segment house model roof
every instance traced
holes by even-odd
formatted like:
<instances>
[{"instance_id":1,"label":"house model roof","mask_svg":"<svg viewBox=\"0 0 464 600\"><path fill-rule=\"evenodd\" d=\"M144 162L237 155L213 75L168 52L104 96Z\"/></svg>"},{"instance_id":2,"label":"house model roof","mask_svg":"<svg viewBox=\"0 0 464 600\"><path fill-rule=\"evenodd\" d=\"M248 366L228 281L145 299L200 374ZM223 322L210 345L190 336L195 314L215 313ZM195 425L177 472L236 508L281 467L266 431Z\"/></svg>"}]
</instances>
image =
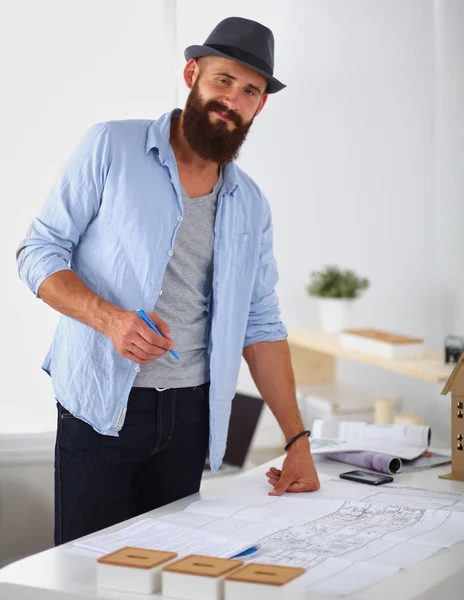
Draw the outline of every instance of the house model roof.
<instances>
[{"instance_id":1,"label":"house model roof","mask_svg":"<svg viewBox=\"0 0 464 600\"><path fill-rule=\"evenodd\" d=\"M459 395L464 395L464 351L460 357L457 363L444 387L441 393L442 395L446 395L450 391Z\"/></svg>"}]
</instances>

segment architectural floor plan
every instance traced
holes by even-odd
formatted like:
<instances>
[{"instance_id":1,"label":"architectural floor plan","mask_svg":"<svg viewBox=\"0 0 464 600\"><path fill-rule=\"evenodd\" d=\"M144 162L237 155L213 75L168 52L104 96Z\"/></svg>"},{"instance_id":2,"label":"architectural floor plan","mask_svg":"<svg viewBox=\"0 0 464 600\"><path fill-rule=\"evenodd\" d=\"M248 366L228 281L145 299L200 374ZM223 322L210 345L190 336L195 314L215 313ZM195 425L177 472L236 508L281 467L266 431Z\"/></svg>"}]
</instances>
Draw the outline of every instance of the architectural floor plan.
<instances>
[{"instance_id":1,"label":"architectural floor plan","mask_svg":"<svg viewBox=\"0 0 464 600\"><path fill-rule=\"evenodd\" d=\"M274 556L277 547L281 556L285 555L294 562L296 551L306 555L311 552L319 557L342 557L354 551L358 550L392 532L411 527L421 522L424 517L424 510L378 504L356 503L346 503L330 515L322 517L299 527L292 527L270 535L261 540L262 547Z\"/></svg>"},{"instance_id":2,"label":"architectural floor plan","mask_svg":"<svg viewBox=\"0 0 464 600\"><path fill-rule=\"evenodd\" d=\"M431 491L394 485L378 489L343 481L338 478L326 477L320 493L268 497L266 485L254 484L230 494L226 498L192 503L184 512L181 522L217 533L234 532L242 537L248 535L259 540L260 550L244 560L303 567L307 569L307 588L323 593L346 595L421 561L443 548L464 540L464 495ZM176 515L166 515L166 519L177 519Z\"/></svg>"}]
</instances>

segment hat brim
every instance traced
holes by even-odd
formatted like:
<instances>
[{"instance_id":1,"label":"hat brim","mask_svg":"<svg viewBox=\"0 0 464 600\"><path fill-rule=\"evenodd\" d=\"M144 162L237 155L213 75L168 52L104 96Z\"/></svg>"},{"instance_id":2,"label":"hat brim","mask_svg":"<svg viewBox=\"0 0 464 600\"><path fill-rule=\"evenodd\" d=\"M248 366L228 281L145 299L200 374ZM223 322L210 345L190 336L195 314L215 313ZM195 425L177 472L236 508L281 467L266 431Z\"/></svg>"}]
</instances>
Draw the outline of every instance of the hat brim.
<instances>
[{"instance_id":1,"label":"hat brim","mask_svg":"<svg viewBox=\"0 0 464 600\"><path fill-rule=\"evenodd\" d=\"M239 63L252 69L264 77L268 82L266 93L271 94L278 92L285 88L287 86L275 78L264 71L251 65L248 63L235 58L208 46L193 45L186 48L184 52L184 56L187 61L193 58L199 58L203 56L215 56L225 58Z\"/></svg>"}]
</instances>

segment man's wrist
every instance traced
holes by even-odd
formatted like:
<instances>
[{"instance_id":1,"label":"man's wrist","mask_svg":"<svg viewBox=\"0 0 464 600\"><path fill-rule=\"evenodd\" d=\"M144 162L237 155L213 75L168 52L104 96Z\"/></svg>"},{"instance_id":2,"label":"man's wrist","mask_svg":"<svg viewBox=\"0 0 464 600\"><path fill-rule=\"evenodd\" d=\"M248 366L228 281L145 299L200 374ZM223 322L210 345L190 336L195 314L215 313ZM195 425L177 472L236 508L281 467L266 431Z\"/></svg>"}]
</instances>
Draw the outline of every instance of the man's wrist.
<instances>
[{"instance_id":1,"label":"man's wrist","mask_svg":"<svg viewBox=\"0 0 464 600\"><path fill-rule=\"evenodd\" d=\"M100 298L96 298L94 310L90 312L93 315L92 320L89 324L94 328L110 338L114 328L114 321L125 311L119 307Z\"/></svg>"},{"instance_id":2,"label":"man's wrist","mask_svg":"<svg viewBox=\"0 0 464 600\"><path fill-rule=\"evenodd\" d=\"M284 448L286 452L299 451L305 448L309 450L309 439L310 431L303 428L301 428L296 434L288 439Z\"/></svg>"},{"instance_id":3,"label":"man's wrist","mask_svg":"<svg viewBox=\"0 0 464 600\"><path fill-rule=\"evenodd\" d=\"M296 441L290 446L286 452L287 457L293 458L297 458L311 456L310 444L307 436L303 436Z\"/></svg>"}]
</instances>

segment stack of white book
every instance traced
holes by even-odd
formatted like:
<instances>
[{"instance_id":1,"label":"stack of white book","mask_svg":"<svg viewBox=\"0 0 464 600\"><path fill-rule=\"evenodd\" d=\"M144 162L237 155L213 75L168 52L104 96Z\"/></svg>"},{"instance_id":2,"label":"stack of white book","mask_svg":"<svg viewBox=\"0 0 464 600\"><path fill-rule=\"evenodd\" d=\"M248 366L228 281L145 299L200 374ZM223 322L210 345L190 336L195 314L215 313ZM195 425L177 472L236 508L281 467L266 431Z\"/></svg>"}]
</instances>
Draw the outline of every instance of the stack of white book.
<instances>
[{"instance_id":1,"label":"stack of white book","mask_svg":"<svg viewBox=\"0 0 464 600\"><path fill-rule=\"evenodd\" d=\"M357 350L386 358L395 359L408 359L419 358L423 355L424 347L424 340L420 338L406 336L374 329L349 329L343 331L340 335L340 343L342 347Z\"/></svg>"}]
</instances>

